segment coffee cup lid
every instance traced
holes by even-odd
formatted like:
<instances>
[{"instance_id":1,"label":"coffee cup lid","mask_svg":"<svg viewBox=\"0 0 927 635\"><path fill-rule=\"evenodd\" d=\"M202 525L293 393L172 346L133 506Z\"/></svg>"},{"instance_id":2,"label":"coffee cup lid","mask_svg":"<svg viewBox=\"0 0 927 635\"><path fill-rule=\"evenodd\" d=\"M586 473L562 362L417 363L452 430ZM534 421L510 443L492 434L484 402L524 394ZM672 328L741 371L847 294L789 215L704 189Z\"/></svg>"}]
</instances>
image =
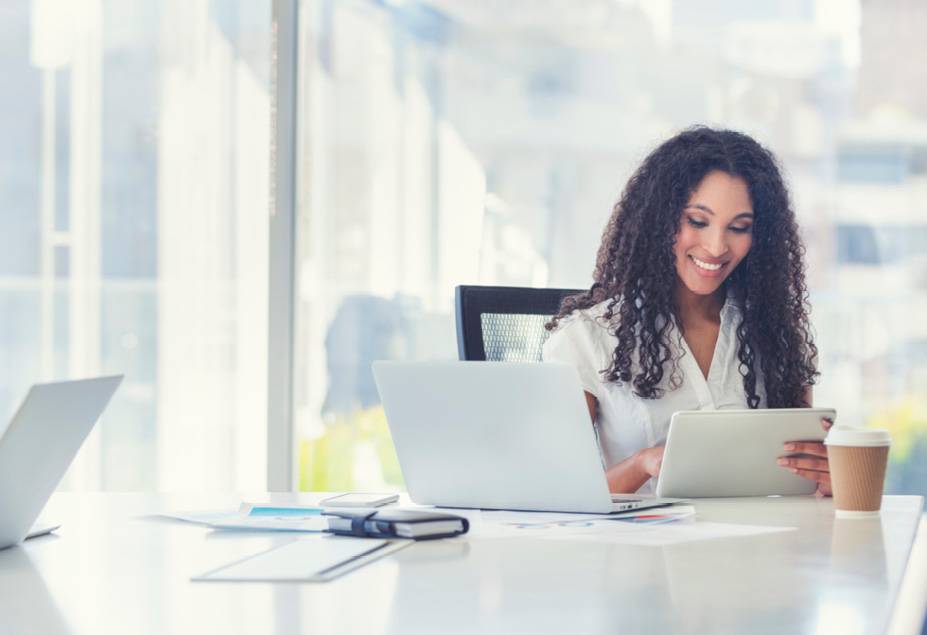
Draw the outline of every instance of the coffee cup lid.
<instances>
[{"instance_id":1,"label":"coffee cup lid","mask_svg":"<svg viewBox=\"0 0 927 635\"><path fill-rule=\"evenodd\" d=\"M835 426L830 429L824 441L825 445L854 446L870 447L886 446L891 445L891 438L889 432L883 429L874 429L858 428L847 426Z\"/></svg>"}]
</instances>

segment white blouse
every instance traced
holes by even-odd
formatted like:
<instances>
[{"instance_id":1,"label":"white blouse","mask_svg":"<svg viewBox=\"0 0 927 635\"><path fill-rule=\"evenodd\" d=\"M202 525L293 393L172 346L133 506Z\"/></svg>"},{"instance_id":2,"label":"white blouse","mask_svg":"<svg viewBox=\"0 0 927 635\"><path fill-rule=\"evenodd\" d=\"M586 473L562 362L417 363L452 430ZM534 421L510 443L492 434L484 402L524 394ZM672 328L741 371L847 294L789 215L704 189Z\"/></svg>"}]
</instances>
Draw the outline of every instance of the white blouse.
<instances>
[{"instance_id":1,"label":"white blouse","mask_svg":"<svg viewBox=\"0 0 927 635\"><path fill-rule=\"evenodd\" d=\"M678 372L680 383L676 390L669 387L670 372L665 373L661 387L666 391L659 399L643 399L633 394L633 387L626 383L618 384L605 380L600 372L610 366L617 339L603 316L608 300L585 310L577 311L562 320L543 346L543 360L573 363L576 367L584 390L595 396L599 406L597 422L600 446L605 466L611 467L642 449L665 443L671 415L680 410L748 408L742 377L738 369L736 330L743 317L732 298L728 298L721 310L721 321L718 338L706 380L688 346L673 324L669 330L671 343L683 347ZM759 376L756 386L761 408L765 406L767 399ZM637 491L644 493L653 493L656 479L651 479Z\"/></svg>"}]
</instances>

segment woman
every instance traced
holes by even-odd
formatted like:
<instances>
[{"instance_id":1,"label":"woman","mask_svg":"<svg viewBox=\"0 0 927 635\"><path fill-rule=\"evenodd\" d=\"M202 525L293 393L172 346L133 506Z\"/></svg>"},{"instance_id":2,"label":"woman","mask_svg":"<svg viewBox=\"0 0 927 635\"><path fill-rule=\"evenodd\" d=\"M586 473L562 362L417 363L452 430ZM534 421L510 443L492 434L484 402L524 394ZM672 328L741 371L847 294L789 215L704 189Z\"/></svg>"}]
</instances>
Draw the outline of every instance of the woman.
<instances>
[{"instance_id":1,"label":"woman","mask_svg":"<svg viewBox=\"0 0 927 635\"><path fill-rule=\"evenodd\" d=\"M658 146L631 177L605 228L589 292L568 298L546 328L553 331L544 348L544 360L572 362L578 369L593 421L598 427L610 488L614 492L653 491L652 478L659 474L670 417L674 411L690 409L810 407L817 351L811 336L803 260L804 252L787 191L774 156L752 138L733 131L694 126ZM818 483L819 494L831 494L825 447L819 443L789 442L779 464Z\"/></svg>"}]
</instances>

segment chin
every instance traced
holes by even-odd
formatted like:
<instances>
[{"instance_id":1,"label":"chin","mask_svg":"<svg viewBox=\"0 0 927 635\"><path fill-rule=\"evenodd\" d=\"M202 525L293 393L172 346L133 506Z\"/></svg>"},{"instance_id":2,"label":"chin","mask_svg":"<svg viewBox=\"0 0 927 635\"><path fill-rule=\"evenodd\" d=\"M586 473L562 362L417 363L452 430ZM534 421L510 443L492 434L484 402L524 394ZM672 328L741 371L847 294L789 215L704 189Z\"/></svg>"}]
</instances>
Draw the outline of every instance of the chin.
<instances>
[{"instance_id":1,"label":"chin","mask_svg":"<svg viewBox=\"0 0 927 635\"><path fill-rule=\"evenodd\" d=\"M722 286L723 280L716 282L707 283L701 279L697 281L687 281L685 285L693 294L704 296L715 294L719 289Z\"/></svg>"}]
</instances>

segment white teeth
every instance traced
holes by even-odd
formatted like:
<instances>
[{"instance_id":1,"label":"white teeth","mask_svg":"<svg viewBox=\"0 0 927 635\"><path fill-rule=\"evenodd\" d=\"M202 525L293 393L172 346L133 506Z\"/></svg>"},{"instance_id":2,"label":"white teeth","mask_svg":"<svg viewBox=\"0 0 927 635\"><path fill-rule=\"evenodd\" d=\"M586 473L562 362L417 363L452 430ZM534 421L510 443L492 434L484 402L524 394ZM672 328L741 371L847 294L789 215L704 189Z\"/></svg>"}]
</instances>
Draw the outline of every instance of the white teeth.
<instances>
[{"instance_id":1,"label":"white teeth","mask_svg":"<svg viewBox=\"0 0 927 635\"><path fill-rule=\"evenodd\" d=\"M694 256L690 256L697 266L704 269L711 271L715 271L719 269L724 265L720 264L710 264L700 260Z\"/></svg>"}]
</instances>

